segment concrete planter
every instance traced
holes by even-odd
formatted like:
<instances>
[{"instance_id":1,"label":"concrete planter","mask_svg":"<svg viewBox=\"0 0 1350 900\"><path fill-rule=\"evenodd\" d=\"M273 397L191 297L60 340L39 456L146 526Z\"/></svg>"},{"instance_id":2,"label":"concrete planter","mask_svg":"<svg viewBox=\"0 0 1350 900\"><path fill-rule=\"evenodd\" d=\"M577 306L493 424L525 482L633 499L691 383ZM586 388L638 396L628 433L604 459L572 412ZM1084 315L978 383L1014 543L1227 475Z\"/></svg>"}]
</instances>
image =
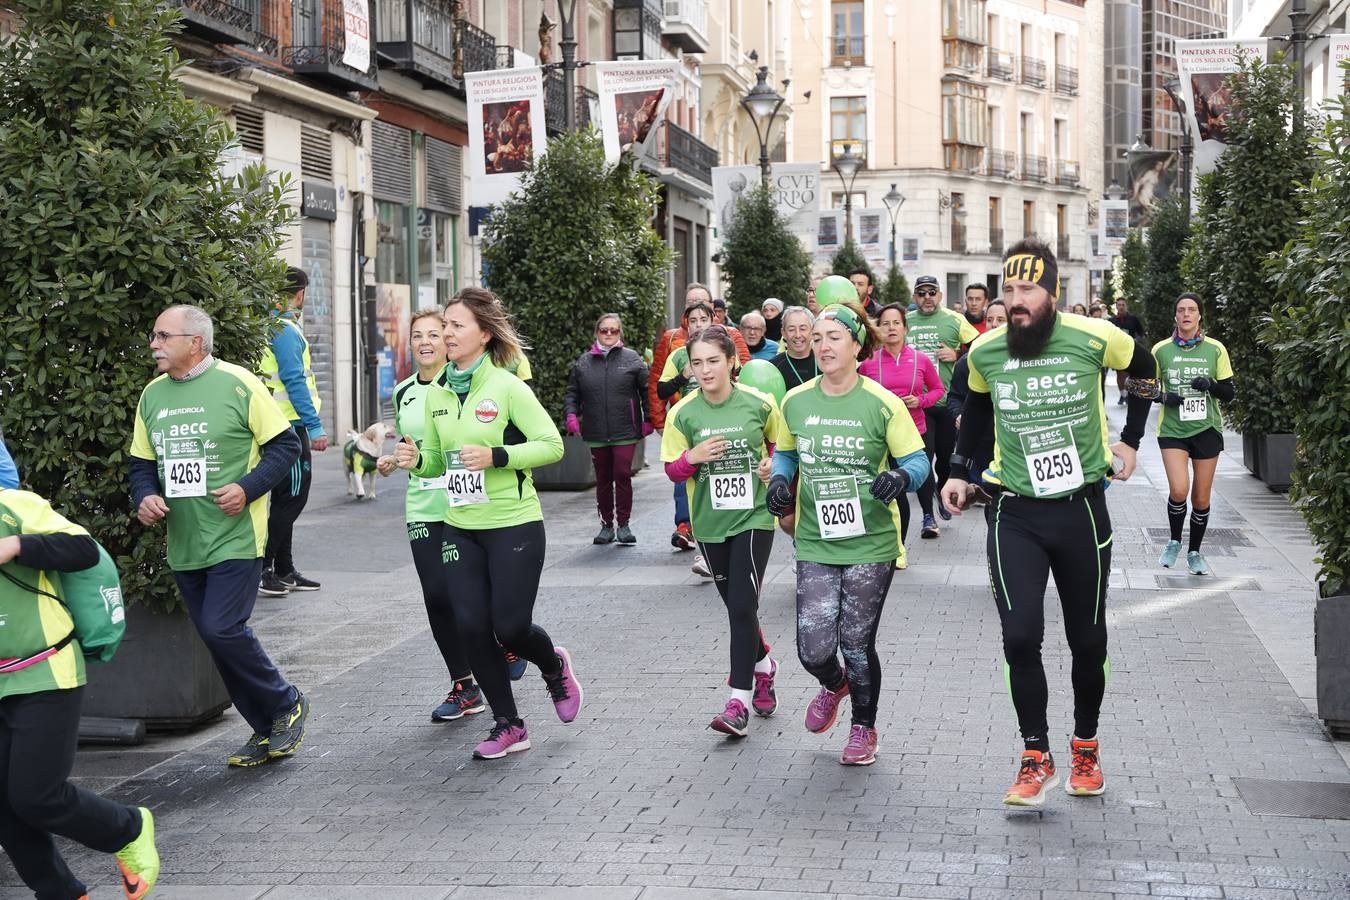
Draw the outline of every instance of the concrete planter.
<instances>
[{"instance_id":1,"label":"concrete planter","mask_svg":"<svg viewBox=\"0 0 1350 900\"><path fill-rule=\"evenodd\" d=\"M596 480L589 447L579 436L563 435L564 455L560 462L533 469L535 488L542 491L573 491L586 490L594 487ZM645 465L645 440L639 440L634 456L632 474L636 475Z\"/></svg>"},{"instance_id":2,"label":"concrete planter","mask_svg":"<svg viewBox=\"0 0 1350 900\"><path fill-rule=\"evenodd\" d=\"M1242 438L1243 446L1243 461L1245 466L1253 476L1259 476L1260 471L1259 448L1259 437L1255 435L1244 434Z\"/></svg>"},{"instance_id":3,"label":"concrete planter","mask_svg":"<svg viewBox=\"0 0 1350 900\"><path fill-rule=\"evenodd\" d=\"M1350 595L1323 596L1320 583L1315 589L1314 649L1316 661L1318 713L1333 738L1350 741L1350 651Z\"/></svg>"},{"instance_id":4,"label":"concrete planter","mask_svg":"<svg viewBox=\"0 0 1350 900\"><path fill-rule=\"evenodd\" d=\"M188 730L219 716L231 701L213 662L185 610L158 615L138 606L127 608L127 634L112 661L105 665L90 665L83 706L84 717L142 720L149 731Z\"/></svg>"},{"instance_id":5,"label":"concrete planter","mask_svg":"<svg viewBox=\"0 0 1350 900\"><path fill-rule=\"evenodd\" d=\"M1258 449L1258 475L1270 490L1277 492L1287 492L1291 486L1296 453L1296 436L1292 434L1257 435Z\"/></svg>"}]
</instances>

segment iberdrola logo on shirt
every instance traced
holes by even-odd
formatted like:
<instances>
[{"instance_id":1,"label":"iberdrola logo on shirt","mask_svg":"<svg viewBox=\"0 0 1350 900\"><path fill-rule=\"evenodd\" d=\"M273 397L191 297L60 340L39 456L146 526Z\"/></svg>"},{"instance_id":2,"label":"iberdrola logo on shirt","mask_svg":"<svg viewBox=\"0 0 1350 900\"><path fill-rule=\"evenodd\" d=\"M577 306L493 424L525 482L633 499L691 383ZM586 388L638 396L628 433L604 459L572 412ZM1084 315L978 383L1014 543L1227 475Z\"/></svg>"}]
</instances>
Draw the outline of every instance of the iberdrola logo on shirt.
<instances>
[{"instance_id":1,"label":"iberdrola logo on shirt","mask_svg":"<svg viewBox=\"0 0 1350 900\"><path fill-rule=\"evenodd\" d=\"M488 399L484 399L479 402L475 409L475 416L478 421L487 424L492 423L497 417L499 413L499 408L495 401Z\"/></svg>"}]
</instances>

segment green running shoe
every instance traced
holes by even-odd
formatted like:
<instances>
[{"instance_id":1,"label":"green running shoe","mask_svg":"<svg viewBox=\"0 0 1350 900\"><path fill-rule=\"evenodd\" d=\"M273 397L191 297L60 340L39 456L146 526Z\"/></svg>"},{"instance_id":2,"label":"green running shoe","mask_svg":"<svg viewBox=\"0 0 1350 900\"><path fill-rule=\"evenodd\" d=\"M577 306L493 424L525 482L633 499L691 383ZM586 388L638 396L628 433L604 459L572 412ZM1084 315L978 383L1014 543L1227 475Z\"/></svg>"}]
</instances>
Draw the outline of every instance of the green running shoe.
<instances>
[{"instance_id":1,"label":"green running shoe","mask_svg":"<svg viewBox=\"0 0 1350 900\"><path fill-rule=\"evenodd\" d=\"M274 719L269 740L268 754L272 758L291 756L298 750L303 741L307 719L310 711L310 700L297 690L297 699L294 706L286 712Z\"/></svg>"},{"instance_id":2,"label":"green running shoe","mask_svg":"<svg viewBox=\"0 0 1350 900\"><path fill-rule=\"evenodd\" d=\"M1187 564L1190 573L1194 575L1206 576L1211 574L1210 570L1204 557L1199 551L1189 551L1187 555Z\"/></svg>"},{"instance_id":3,"label":"green running shoe","mask_svg":"<svg viewBox=\"0 0 1350 900\"><path fill-rule=\"evenodd\" d=\"M243 746L228 757L227 765L234 767L253 767L269 761L269 738L255 733L249 739Z\"/></svg>"},{"instance_id":4,"label":"green running shoe","mask_svg":"<svg viewBox=\"0 0 1350 900\"><path fill-rule=\"evenodd\" d=\"M1159 563L1162 567L1169 568L1173 567L1176 563L1180 554L1181 546L1180 541L1174 540L1169 540L1162 551L1159 558Z\"/></svg>"},{"instance_id":5,"label":"green running shoe","mask_svg":"<svg viewBox=\"0 0 1350 900\"><path fill-rule=\"evenodd\" d=\"M128 900L139 900L149 894L156 883L160 872L160 859L155 843L154 821L150 811L140 806L141 830L138 836L115 854L122 880L122 885Z\"/></svg>"}]
</instances>

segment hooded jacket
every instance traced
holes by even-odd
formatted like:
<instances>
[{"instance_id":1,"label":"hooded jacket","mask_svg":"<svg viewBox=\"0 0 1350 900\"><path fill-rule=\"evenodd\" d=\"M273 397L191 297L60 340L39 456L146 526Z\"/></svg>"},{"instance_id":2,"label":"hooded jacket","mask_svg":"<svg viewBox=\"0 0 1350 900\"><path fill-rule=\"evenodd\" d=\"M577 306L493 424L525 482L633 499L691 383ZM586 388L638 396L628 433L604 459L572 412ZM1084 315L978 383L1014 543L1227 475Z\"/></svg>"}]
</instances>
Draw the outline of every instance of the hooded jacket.
<instances>
[{"instance_id":1,"label":"hooded jacket","mask_svg":"<svg viewBox=\"0 0 1350 900\"><path fill-rule=\"evenodd\" d=\"M564 415L576 415L581 423L581 437L588 442L610 443L639 440L642 436L642 426L648 416L647 378L648 368L640 356L629 348L618 346L606 350L596 345L578 357L571 371L564 399Z\"/></svg>"}]
</instances>

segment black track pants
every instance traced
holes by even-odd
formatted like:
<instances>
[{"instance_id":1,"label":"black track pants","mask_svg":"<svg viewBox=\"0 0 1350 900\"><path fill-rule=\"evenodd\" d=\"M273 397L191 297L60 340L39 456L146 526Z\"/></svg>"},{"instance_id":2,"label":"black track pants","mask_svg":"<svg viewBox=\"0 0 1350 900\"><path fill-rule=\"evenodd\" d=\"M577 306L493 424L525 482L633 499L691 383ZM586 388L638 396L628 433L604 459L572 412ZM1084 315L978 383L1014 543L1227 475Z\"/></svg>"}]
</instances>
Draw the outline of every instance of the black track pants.
<instances>
[{"instance_id":1,"label":"black track pants","mask_svg":"<svg viewBox=\"0 0 1350 900\"><path fill-rule=\"evenodd\" d=\"M295 425L293 429L301 441L301 452L284 479L271 490L268 523L268 532L265 550L266 567L272 569L279 575L286 575L295 571L292 550L294 525L306 505L312 482L312 461L311 444L306 427Z\"/></svg>"},{"instance_id":2,"label":"black track pants","mask_svg":"<svg viewBox=\"0 0 1350 900\"><path fill-rule=\"evenodd\" d=\"M431 631L452 680L459 680L471 674L471 667L457 626L452 603L443 532L444 522L410 522L407 527L413 559L423 592L424 602Z\"/></svg>"},{"instance_id":3,"label":"black track pants","mask_svg":"<svg viewBox=\"0 0 1350 900\"><path fill-rule=\"evenodd\" d=\"M1104 496L1096 489L1093 496L1066 501L1039 501L1003 493L985 510L989 526L987 544L992 587L1001 621L1008 682L1023 739L1048 738L1047 708L1048 690L1041 654L1044 632L1044 596L1049 574L1053 575L1061 600L1067 640L1072 656L1075 733L1080 738L1095 738L1108 672L1105 602L1110 566L1112 529Z\"/></svg>"},{"instance_id":4,"label":"black track pants","mask_svg":"<svg viewBox=\"0 0 1350 900\"><path fill-rule=\"evenodd\" d=\"M753 529L729 537L722 543L699 543L700 551L713 574L715 585L727 609L730 629L730 685L733 689L752 690L754 664L765 655L757 612L760 593L773 542L773 531Z\"/></svg>"}]
</instances>

